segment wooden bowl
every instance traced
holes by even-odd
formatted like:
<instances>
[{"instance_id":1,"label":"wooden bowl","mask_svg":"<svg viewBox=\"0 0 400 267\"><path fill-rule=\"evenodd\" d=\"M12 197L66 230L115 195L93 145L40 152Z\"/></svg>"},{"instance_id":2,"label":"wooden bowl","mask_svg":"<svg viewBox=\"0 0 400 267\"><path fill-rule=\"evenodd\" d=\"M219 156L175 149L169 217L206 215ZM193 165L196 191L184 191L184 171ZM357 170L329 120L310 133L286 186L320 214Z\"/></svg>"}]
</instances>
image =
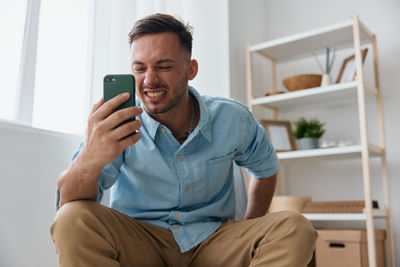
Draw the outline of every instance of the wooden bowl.
<instances>
[{"instance_id":1,"label":"wooden bowl","mask_svg":"<svg viewBox=\"0 0 400 267\"><path fill-rule=\"evenodd\" d=\"M282 80L283 85L285 86L288 91L293 91L306 89L315 87L319 87L321 84L322 75L318 74L300 74L298 75L290 76Z\"/></svg>"},{"instance_id":2,"label":"wooden bowl","mask_svg":"<svg viewBox=\"0 0 400 267\"><path fill-rule=\"evenodd\" d=\"M274 196L270 205L269 212L273 212L285 210L290 210L299 211L304 207L307 202L311 201L311 197L299 196Z\"/></svg>"}]
</instances>

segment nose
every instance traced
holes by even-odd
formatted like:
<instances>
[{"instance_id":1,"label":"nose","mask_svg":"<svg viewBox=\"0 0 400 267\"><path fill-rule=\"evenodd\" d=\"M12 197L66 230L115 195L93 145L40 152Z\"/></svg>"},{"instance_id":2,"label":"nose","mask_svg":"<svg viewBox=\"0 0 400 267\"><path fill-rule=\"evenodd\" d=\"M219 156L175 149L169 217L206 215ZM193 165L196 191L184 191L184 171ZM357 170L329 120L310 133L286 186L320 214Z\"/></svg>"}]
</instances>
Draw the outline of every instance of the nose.
<instances>
[{"instance_id":1,"label":"nose","mask_svg":"<svg viewBox=\"0 0 400 267\"><path fill-rule=\"evenodd\" d=\"M144 81L144 85L151 86L149 87L157 85L161 82L160 81L159 77L157 73L157 72L151 69L150 69L146 71Z\"/></svg>"}]
</instances>

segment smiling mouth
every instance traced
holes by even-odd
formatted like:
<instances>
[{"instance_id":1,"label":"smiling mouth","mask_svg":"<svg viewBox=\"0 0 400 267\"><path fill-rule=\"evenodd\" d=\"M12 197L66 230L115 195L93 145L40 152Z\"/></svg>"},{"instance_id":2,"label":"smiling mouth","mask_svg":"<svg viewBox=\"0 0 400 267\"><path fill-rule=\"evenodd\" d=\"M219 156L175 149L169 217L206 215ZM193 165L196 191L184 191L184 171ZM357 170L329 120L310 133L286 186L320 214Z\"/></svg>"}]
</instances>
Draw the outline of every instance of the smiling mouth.
<instances>
[{"instance_id":1,"label":"smiling mouth","mask_svg":"<svg viewBox=\"0 0 400 267\"><path fill-rule=\"evenodd\" d=\"M145 93L147 94L146 95L150 97L151 98L157 98L165 94L167 92L163 91L149 91Z\"/></svg>"}]
</instances>

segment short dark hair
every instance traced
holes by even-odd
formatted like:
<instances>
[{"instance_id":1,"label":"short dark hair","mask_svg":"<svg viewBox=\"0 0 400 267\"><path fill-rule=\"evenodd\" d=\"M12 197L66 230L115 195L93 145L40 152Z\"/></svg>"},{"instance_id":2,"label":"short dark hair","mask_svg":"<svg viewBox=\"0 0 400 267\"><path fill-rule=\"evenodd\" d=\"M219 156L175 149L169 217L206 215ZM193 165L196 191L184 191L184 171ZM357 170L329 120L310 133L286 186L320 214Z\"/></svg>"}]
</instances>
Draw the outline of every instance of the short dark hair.
<instances>
[{"instance_id":1,"label":"short dark hair","mask_svg":"<svg viewBox=\"0 0 400 267\"><path fill-rule=\"evenodd\" d=\"M174 33L178 36L180 43L185 49L189 54L189 58L191 57L192 47L192 27L189 25L184 23L172 16L167 14L163 14L157 13L145 17L137 21L134 25L128 36L129 36L129 43L130 45L138 38L146 34L152 34L157 33L170 32Z\"/></svg>"}]
</instances>

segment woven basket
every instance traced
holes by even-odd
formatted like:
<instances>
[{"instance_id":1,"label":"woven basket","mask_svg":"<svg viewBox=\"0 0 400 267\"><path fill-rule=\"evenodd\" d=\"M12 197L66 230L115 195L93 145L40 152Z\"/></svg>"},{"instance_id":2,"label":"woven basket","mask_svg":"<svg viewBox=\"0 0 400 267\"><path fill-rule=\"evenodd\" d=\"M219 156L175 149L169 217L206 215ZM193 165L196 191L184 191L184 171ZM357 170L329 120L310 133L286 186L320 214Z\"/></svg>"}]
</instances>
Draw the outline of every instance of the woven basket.
<instances>
[{"instance_id":1,"label":"woven basket","mask_svg":"<svg viewBox=\"0 0 400 267\"><path fill-rule=\"evenodd\" d=\"M288 91L293 91L306 89L315 87L319 87L321 84L322 75L318 74L300 74L298 75L290 76L282 80L282 82L285 87Z\"/></svg>"},{"instance_id":2,"label":"woven basket","mask_svg":"<svg viewBox=\"0 0 400 267\"><path fill-rule=\"evenodd\" d=\"M365 200L354 200L352 201L329 201L311 202L307 202L304 206L301 211L303 213L362 213L365 207ZM372 203L374 209L378 209L379 207L378 203L375 199Z\"/></svg>"}]
</instances>

